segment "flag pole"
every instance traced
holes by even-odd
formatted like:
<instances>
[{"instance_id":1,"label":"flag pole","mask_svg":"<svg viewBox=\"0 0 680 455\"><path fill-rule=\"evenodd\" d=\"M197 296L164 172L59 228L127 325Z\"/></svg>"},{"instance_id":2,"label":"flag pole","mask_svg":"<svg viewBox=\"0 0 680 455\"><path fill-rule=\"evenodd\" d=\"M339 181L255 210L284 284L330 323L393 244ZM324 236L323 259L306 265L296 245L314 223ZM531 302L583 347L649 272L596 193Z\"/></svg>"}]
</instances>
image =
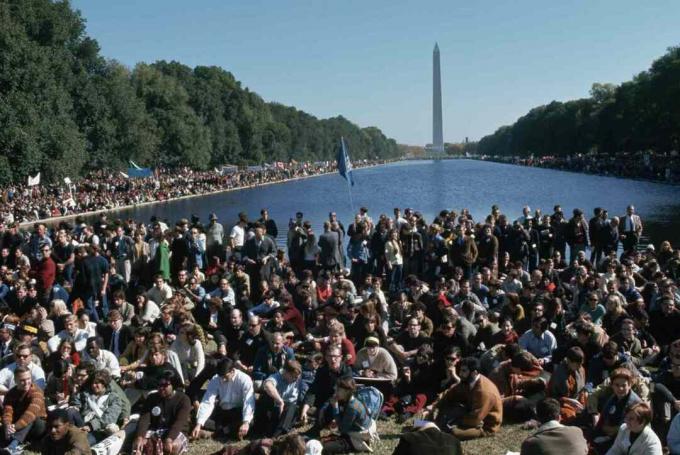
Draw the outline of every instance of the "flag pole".
<instances>
[{"instance_id":1,"label":"flag pole","mask_svg":"<svg viewBox=\"0 0 680 455\"><path fill-rule=\"evenodd\" d=\"M353 217L355 214L352 191L351 188L353 183L353 179L351 175L351 163L348 156L343 136L341 136L341 145L342 161L344 162L344 166L346 175L344 176L347 184L350 202L351 211Z\"/></svg>"},{"instance_id":2,"label":"flag pole","mask_svg":"<svg viewBox=\"0 0 680 455\"><path fill-rule=\"evenodd\" d=\"M351 187L349 180L347 180L347 184L348 188L350 203L352 214L353 217L355 214L353 199Z\"/></svg>"}]
</instances>

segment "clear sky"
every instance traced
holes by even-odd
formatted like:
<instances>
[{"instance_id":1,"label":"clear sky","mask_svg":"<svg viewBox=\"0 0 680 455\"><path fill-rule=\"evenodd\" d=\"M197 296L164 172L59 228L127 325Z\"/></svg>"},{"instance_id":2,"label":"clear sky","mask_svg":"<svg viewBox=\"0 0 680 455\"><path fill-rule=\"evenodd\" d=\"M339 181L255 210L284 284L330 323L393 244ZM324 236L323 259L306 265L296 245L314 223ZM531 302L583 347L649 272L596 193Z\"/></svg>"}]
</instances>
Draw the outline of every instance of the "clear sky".
<instances>
[{"instance_id":1,"label":"clear sky","mask_svg":"<svg viewBox=\"0 0 680 455\"><path fill-rule=\"evenodd\" d=\"M86 17L88 34L99 41L103 55L131 66L162 59L175 60L188 65L218 65L230 71L245 85L267 100L292 105L323 119L340 114L361 126L377 126L401 143L423 145L432 139L432 49L437 41L441 50L444 138L448 142L479 138L505 124L510 124L533 107L556 100L564 101L587 96L593 82L619 83L648 68L652 61L680 42L680 0L552 0L480 0L476 1L446 0L240 0L72 0L72 4Z\"/></svg>"}]
</instances>

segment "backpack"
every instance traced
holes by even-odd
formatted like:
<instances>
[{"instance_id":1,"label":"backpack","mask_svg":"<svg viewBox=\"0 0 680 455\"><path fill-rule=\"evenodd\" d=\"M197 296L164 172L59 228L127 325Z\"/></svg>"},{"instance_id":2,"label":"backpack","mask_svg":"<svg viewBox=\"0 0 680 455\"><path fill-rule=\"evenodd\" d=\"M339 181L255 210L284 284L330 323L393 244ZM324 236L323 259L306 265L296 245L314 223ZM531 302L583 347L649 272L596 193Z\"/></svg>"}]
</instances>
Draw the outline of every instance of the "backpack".
<instances>
[{"instance_id":1,"label":"backpack","mask_svg":"<svg viewBox=\"0 0 680 455\"><path fill-rule=\"evenodd\" d=\"M382 393L376 388L372 386L364 386L358 388L355 393L355 397L364 405L368 414L373 420L377 420L382 408L384 398Z\"/></svg>"}]
</instances>

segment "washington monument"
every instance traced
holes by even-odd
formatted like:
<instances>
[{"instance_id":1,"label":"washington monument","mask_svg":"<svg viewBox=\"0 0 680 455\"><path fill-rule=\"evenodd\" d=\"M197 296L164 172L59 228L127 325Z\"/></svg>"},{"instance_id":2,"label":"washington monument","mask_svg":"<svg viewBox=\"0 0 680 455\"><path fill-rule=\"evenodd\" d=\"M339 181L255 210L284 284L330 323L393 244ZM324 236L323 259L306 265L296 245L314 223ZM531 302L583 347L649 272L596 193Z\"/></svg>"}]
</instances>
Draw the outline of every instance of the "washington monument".
<instances>
[{"instance_id":1,"label":"washington monument","mask_svg":"<svg viewBox=\"0 0 680 455\"><path fill-rule=\"evenodd\" d=\"M443 131L442 122L442 100L441 83L440 60L440 54L438 45L436 42L433 53L433 137L431 151L435 153L444 153Z\"/></svg>"}]
</instances>

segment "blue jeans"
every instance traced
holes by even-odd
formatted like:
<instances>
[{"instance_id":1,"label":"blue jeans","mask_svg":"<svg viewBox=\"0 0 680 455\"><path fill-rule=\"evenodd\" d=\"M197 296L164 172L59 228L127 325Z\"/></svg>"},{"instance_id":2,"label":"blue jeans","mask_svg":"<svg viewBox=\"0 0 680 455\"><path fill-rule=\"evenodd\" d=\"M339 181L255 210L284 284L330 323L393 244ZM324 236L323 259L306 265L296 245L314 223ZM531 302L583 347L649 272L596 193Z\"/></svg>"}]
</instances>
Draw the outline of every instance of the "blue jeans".
<instances>
[{"instance_id":1,"label":"blue jeans","mask_svg":"<svg viewBox=\"0 0 680 455\"><path fill-rule=\"evenodd\" d=\"M389 274L389 291L394 292L399 291L402 287L403 268L403 264L397 264L393 265Z\"/></svg>"}]
</instances>

